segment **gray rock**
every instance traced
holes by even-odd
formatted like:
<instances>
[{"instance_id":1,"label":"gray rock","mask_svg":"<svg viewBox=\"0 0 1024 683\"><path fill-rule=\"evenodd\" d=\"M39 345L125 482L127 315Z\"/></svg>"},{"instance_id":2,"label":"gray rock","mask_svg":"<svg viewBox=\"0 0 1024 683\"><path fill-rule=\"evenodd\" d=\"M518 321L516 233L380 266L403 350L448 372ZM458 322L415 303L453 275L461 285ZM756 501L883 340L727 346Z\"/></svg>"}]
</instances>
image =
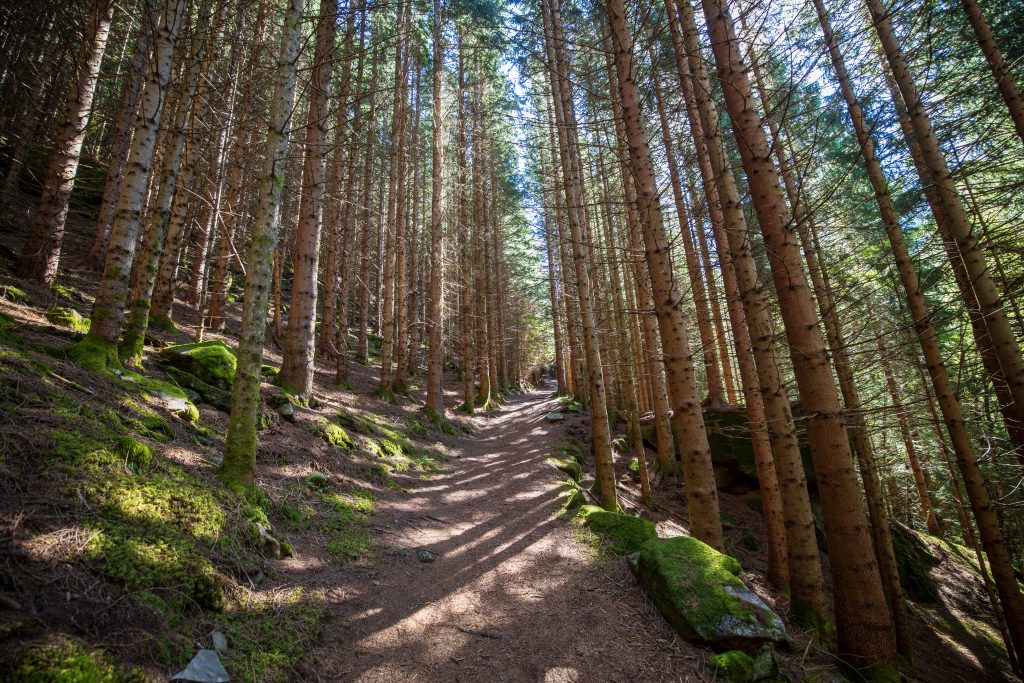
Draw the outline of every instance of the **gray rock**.
<instances>
[{"instance_id":1,"label":"gray rock","mask_svg":"<svg viewBox=\"0 0 1024 683\"><path fill-rule=\"evenodd\" d=\"M295 408L293 404L288 402L282 404L276 409L279 415L286 421L294 423L295 421Z\"/></svg>"},{"instance_id":2,"label":"gray rock","mask_svg":"<svg viewBox=\"0 0 1024 683\"><path fill-rule=\"evenodd\" d=\"M552 412L545 415L544 419L548 422L552 423L556 423L564 421L564 415L559 412Z\"/></svg>"},{"instance_id":3,"label":"gray rock","mask_svg":"<svg viewBox=\"0 0 1024 683\"><path fill-rule=\"evenodd\" d=\"M248 583L250 589L255 589L262 585L266 581L267 577L262 570L259 570L254 577L249 578Z\"/></svg>"},{"instance_id":4,"label":"gray rock","mask_svg":"<svg viewBox=\"0 0 1024 683\"><path fill-rule=\"evenodd\" d=\"M198 652L185 669L171 677L170 681L183 681L195 683L229 683L231 679L220 660L217 653L213 650L202 649Z\"/></svg>"},{"instance_id":5,"label":"gray rock","mask_svg":"<svg viewBox=\"0 0 1024 683\"><path fill-rule=\"evenodd\" d=\"M218 654L225 654L228 648L228 641L226 635L218 630L212 632L211 637L213 648Z\"/></svg>"},{"instance_id":6,"label":"gray rock","mask_svg":"<svg viewBox=\"0 0 1024 683\"><path fill-rule=\"evenodd\" d=\"M435 561L438 555L426 549L417 550L416 555L419 562L424 563L430 563Z\"/></svg>"}]
</instances>

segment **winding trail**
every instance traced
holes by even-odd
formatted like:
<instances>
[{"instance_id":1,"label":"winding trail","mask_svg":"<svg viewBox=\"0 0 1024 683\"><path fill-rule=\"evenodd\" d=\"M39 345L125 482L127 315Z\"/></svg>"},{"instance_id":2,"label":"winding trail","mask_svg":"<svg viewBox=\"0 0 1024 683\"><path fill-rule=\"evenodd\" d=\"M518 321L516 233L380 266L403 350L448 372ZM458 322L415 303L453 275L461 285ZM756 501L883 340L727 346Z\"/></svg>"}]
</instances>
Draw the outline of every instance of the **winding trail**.
<instances>
[{"instance_id":1,"label":"winding trail","mask_svg":"<svg viewBox=\"0 0 1024 683\"><path fill-rule=\"evenodd\" d=\"M457 451L444 473L410 485L408 498L382 504L378 523L392 527L377 540L383 547L368 586L344 602L345 626L323 636L333 644L317 658L326 666L315 674L325 680L386 681L623 681L688 680L700 666L700 654L682 644L646 601L621 559L598 554L568 522L558 519L558 490L565 476L544 462L554 443L563 438L564 425L544 422L544 415L558 406L547 392L512 397L494 417L475 417L475 433L455 440ZM424 548L438 555L432 563L419 562L416 551Z\"/></svg>"}]
</instances>

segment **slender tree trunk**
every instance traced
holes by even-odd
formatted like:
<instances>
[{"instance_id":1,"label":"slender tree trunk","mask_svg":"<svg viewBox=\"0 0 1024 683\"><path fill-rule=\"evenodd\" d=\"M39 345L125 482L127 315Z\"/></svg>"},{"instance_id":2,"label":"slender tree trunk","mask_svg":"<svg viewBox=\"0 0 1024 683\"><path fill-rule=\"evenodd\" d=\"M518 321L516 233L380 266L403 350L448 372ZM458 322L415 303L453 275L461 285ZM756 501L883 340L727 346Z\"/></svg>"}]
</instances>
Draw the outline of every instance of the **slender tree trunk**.
<instances>
[{"instance_id":1,"label":"slender tree trunk","mask_svg":"<svg viewBox=\"0 0 1024 683\"><path fill-rule=\"evenodd\" d=\"M144 71L151 43L156 12L156 0L146 0L131 63L129 67L119 105L110 146L108 167L94 240L84 264L86 268L97 269L102 264L112 223L114 219L126 162L130 149L134 129L133 124L141 96L145 77Z\"/></svg>"},{"instance_id":2,"label":"slender tree trunk","mask_svg":"<svg viewBox=\"0 0 1024 683\"><path fill-rule=\"evenodd\" d=\"M162 9L162 21L154 35L154 53L150 67L128 159L128 167L119 197L117 210L108 245L103 273L91 314L91 328L85 339L70 350L70 356L77 362L92 369L101 370L119 366L117 343L123 321L131 269L150 176L175 45L188 0L166 0Z\"/></svg>"},{"instance_id":3,"label":"slender tree trunk","mask_svg":"<svg viewBox=\"0 0 1024 683\"><path fill-rule=\"evenodd\" d=\"M234 487L243 488L252 484L255 475L257 440L257 421L260 404L261 371L268 304L284 183L294 100L297 61L302 35L302 16L305 0L290 0L284 21L266 142L266 152L247 261L249 268L244 294L242 324L237 357L238 361L233 387L232 408L225 443L224 459L218 469L219 476Z\"/></svg>"},{"instance_id":4,"label":"slender tree trunk","mask_svg":"<svg viewBox=\"0 0 1024 683\"><path fill-rule=\"evenodd\" d=\"M67 95L64 116L55 141L43 190L31 227L14 270L18 277L41 280L50 287L56 278L69 202L86 133L102 60L108 38L115 5L114 0L93 0L75 65L75 72Z\"/></svg>"},{"instance_id":5,"label":"slender tree trunk","mask_svg":"<svg viewBox=\"0 0 1024 683\"><path fill-rule=\"evenodd\" d=\"M755 364L756 379L748 373L745 383L748 418L756 446L764 443L758 433L765 428L774 459L785 522L789 580L792 597L791 613L797 621L816 629L821 640L832 641L834 630L828 611L821 562L815 535L814 521L790 403L784 386L777 356L775 331L763 293L766 286L760 281L734 175L726 158L717 110L709 93L709 81L702 62L693 9L688 1L674 4L679 16L669 7L668 17L691 131L698 154L699 166L720 261L728 266L722 268L728 295L729 313L741 362L748 348ZM754 391L759 391L763 413L751 396ZM766 471L767 490L771 490L771 475Z\"/></svg>"},{"instance_id":6,"label":"slender tree trunk","mask_svg":"<svg viewBox=\"0 0 1024 683\"><path fill-rule=\"evenodd\" d=\"M680 307L681 299L674 281L668 241L665 234L649 147L643 126L638 94L632 71L632 40L628 31L623 0L608 0L608 6L624 126L629 145L630 165L637 193L636 202L643 234L646 258L653 291L654 306L661 334L668 380L668 387L673 409L673 424L680 446L691 534L713 547L723 551L724 546L715 480L700 401L698 397L690 349Z\"/></svg>"},{"instance_id":7,"label":"slender tree trunk","mask_svg":"<svg viewBox=\"0 0 1024 683\"><path fill-rule=\"evenodd\" d=\"M578 148L574 145L575 115L572 109L572 95L567 71L568 61L564 53L564 34L557 0L543 0L542 4L555 116L558 126L563 177L566 193L566 205L577 285L584 352L586 357L591 417L591 432L597 482L602 505L605 509L614 510L618 508L611 451L611 441L605 397L604 371L599 350L593 303L583 236L586 227L581 220L581 210L585 203L579 181L581 165Z\"/></svg>"},{"instance_id":8,"label":"slender tree trunk","mask_svg":"<svg viewBox=\"0 0 1024 683\"><path fill-rule=\"evenodd\" d=\"M1024 144L1024 102L1021 98L1010 68L1006 63L977 0L961 0L961 5L970 23L980 48L991 70L1018 136Z\"/></svg>"},{"instance_id":9,"label":"slender tree trunk","mask_svg":"<svg viewBox=\"0 0 1024 683\"><path fill-rule=\"evenodd\" d=\"M431 214L430 251L429 255L430 277L427 319L429 353L426 407L439 418L444 418L444 397L441 384L443 365L443 346L442 335L444 327L443 312L444 286L443 239L443 144L444 140L442 86L444 52L442 6L441 0L433 0L432 38L433 42L432 89L432 109L433 131L432 147Z\"/></svg>"},{"instance_id":10,"label":"slender tree trunk","mask_svg":"<svg viewBox=\"0 0 1024 683\"><path fill-rule=\"evenodd\" d=\"M145 330L148 326L152 295L158 268L169 226L175 193L179 190L179 173L189 132L187 126L203 66L213 4L211 0L203 0L197 20L193 27L186 79L177 103L173 121L168 132L162 160L159 184L155 202L150 205L146 234L143 239L140 257L135 264L136 272L129 296L129 312L120 349L120 358L134 366L141 361ZM186 160L187 167L185 188L191 185L192 165ZM176 253L170 257L177 261Z\"/></svg>"},{"instance_id":11,"label":"slender tree trunk","mask_svg":"<svg viewBox=\"0 0 1024 683\"><path fill-rule=\"evenodd\" d=\"M692 240L682 187L682 179L677 163L660 85L656 69L652 69L653 92L659 119L662 137L685 256L696 311L708 391L705 403L712 406L722 405L724 398L722 376L719 369L713 334L709 307L701 269Z\"/></svg>"},{"instance_id":12,"label":"slender tree trunk","mask_svg":"<svg viewBox=\"0 0 1024 683\"><path fill-rule=\"evenodd\" d=\"M304 189L299 210L300 220L295 240L294 268L283 362L278 381L281 386L300 396L308 396L313 391L318 267L325 187L325 170L327 151L328 112L331 94L330 85L333 68L338 7L337 0L321 0L319 14L305 142L305 156L302 185Z\"/></svg>"},{"instance_id":13,"label":"slender tree trunk","mask_svg":"<svg viewBox=\"0 0 1024 683\"><path fill-rule=\"evenodd\" d=\"M1014 650L1019 654L1024 643L1024 604L1001 532L996 512L990 499L956 395L949 377L907 244L900 225L863 111L852 88L852 83L839 50L822 0L815 0L815 5L832 61L853 125L886 230L928 371L977 523L982 542L992 567L992 573L1002 601Z\"/></svg>"},{"instance_id":14,"label":"slender tree trunk","mask_svg":"<svg viewBox=\"0 0 1024 683\"><path fill-rule=\"evenodd\" d=\"M701 1L725 98L765 244L792 358L803 410L810 416L807 427L822 504L834 583L834 601L839 638L839 651L857 665L896 666L893 624L872 549L839 400L829 364L827 350L817 323L813 298L807 283L800 252L785 206L777 170L771 160L770 149L754 102L746 67L742 60L727 6L719 0Z\"/></svg>"},{"instance_id":15,"label":"slender tree trunk","mask_svg":"<svg viewBox=\"0 0 1024 683\"><path fill-rule=\"evenodd\" d=\"M924 184L934 186L946 220L936 216L937 225L944 238L955 244L973 289L1004 380L1009 387L1018 422L1024 425L1024 358L1005 312L1004 304L986 264L985 257L965 210L957 189L918 92L908 65L892 29L888 15L880 0L865 0L877 34L911 122L914 140L920 149L926 173ZM965 303L969 308L972 303L971 297L965 293ZM950 262L954 269L959 267L954 256ZM1024 634L1024 614L1021 614L1021 629Z\"/></svg>"}]
</instances>

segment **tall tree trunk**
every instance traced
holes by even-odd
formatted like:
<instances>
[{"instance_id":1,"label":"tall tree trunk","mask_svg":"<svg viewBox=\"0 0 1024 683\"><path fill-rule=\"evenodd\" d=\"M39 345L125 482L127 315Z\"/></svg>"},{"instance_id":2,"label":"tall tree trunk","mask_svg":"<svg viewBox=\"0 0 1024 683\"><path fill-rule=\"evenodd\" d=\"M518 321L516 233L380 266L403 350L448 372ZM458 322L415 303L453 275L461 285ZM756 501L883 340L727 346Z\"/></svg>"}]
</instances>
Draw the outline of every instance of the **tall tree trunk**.
<instances>
[{"instance_id":1,"label":"tall tree trunk","mask_svg":"<svg viewBox=\"0 0 1024 683\"><path fill-rule=\"evenodd\" d=\"M304 189L299 208L300 219L295 241L294 268L283 362L278 379L279 384L296 395L307 396L313 391L318 266L324 202L328 117L331 96L330 83L333 69L338 8L337 0L321 0L320 5L305 142L305 156L302 185Z\"/></svg>"},{"instance_id":2,"label":"tall tree trunk","mask_svg":"<svg viewBox=\"0 0 1024 683\"><path fill-rule=\"evenodd\" d=\"M988 64L1005 104L1018 136L1024 144L1024 102L1021 98L1009 66L1005 62L1002 53L982 12L977 0L961 0L961 5L970 23L980 48Z\"/></svg>"},{"instance_id":3,"label":"tall tree trunk","mask_svg":"<svg viewBox=\"0 0 1024 683\"><path fill-rule=\"evenodd\" d=\"M927 173L922 184L934 186L945 217L936 216L937 225L944 239L955 244L967 273L1004 380L1009 387L1018 422L1024 425L1024 358L1005 312L1004 301L997 289L986 263L985 257L965 210L943 152L935 135L901 48L893 32L888 15L880 0L865 0L875 29L910 119L914 134L913 141L918 146L924 162L923 169ZM963 291L966 306L972 306L972 296ZM955 269L959 267L955 253L951 253L951 265ZM1021 628L1024 633L1024 614L1021 614Z\"/></svg>"},{"instance_id":4,"label":"tall tree trunk","mask_svg":"<svg viewBox=\"0 0 1024 683\"><path fill-rule=\"evenodd\" d=\"M189 132L187 128L204 61L213 4L211 0L204 0L191 33L191 45L185 82L177 102L174 118L168 132L163 154L157 195L148 212L147 229L143 240L129 297L129 312L120 348L121 360L134 365L140 363L145 330L148 326L152 294L170 220L175 194L179 189L179 174ZM191 186L192 160L186 159L186 187ZM170 257L177 261L176 253Z\"/></svg>"},{"instance_id":5,"label":"tall tree trunk","mask_svg":"<svg viewBox=\"0 0 1024 683\"><path fill-rule=\"evenodd\" d=\"M145 86L128 159L128 167L120 193L115 220L112 226L102 276L91 314L91 328L85 339L70 350L69 356L83 366L96 370L120 367L117 343L124 317L129 278L136 247L136 242L152 169L153 159L175 45L188 0L165 0L161 12L162 20L154 35L154 51Z\"/></svg>"},{"instance_id":6,"label":"tall tree trunk","mask_svg":"<svg viewBox=\"0 0 1024 683\"><path fill-rule=\"evenodd\" d=\"M285 14L266 141L266 150L247 263L249 267L243 303L242 324L237 356L237 366L232 395L232 407L225 443L224 456L217 475L234 487L243 489L252 483L255 476L257 440L257 421L260 404L261 370L267 313L277 234L280 224L280 208L286 172L290 130L294 105L297 60L302 37L302 16L305 0L290 0Z\"/></svg>"},{"instance_id":7,"label":"tall tree trunk","mask_svg":"<svg viewBox=\"0 0 1024 683\"><path fill-rule=\"evenodd\" d=\"M591 433L598 490L602 506L610 511L618 508L611 449L611 441L605 397L604 370L600 356L586 253L584 249L583 234L586 228L581 221L581 209L586 204L582 194L579 152L574 143L575 121L567 69L568 61L564 54L565 39L557 0L542 0L547 48L555 116L558 128L563 180L565 184L567 217L571 236L573 259L576 276L584 352L586 358L591 416Z\"/></svg>"},{"instance_id":8,"label":"tall tree trunk","mask_svg":"<svg viewBox=\"0 0 1024 683\"><path fill-rule=\"evenodd\" d=\"M681 299L673 275L668 241L664 229L652 162L642 119L637 88L632 71L632 41L628 30L623 0L609 0L607 4L613 41L618 87L621 98L622 117L629 146L630 165L636 189L636 204L641 226L655 309L661 335L673 413L673 424L680 448L691 534L716 549L725 550L714 474L686 331L681 309Z\"/></svg>"},{"instance_id":9,"label":"tall tree trunk","mask_svg":"<svg viewBox=\"0 0 1024 683\"><path fill-rule=\"evenodd\" d=\"M442 333L444 328L443 313L444 286L443 239L443 213L442 209L443 191L443 144L444 140L442 86L444 52L442 10L441 0L433 0L432 45L432 114L433 126L432 155L430 252L429 256L430 278L426 323L428 330L428 343L429 351L426 406L439 420L444 417L444 397L442 389L443 351Z\"/></svg>"},{"instance_id":10,"label":"tall tree trunk","mask_svg":"<svg viewBox=\"0 0 1024 683\"><path fill-rule=\"evenodd\" d=\"M75 72L67 95L65 110L51 155L42 195L21 253L14 269L18 277L41 280L50 287L56 278L69 202L86 133L102 60L104 54L116 3L111 0L93 0L75 65Z\"/></svg>"},{"instance_id":11,"label":"tall tree trunk","mask_svg":"<svg viewBox=\"0 0 1024 683\"><path fill-rule=\"evenodd\" d=\"M84 264L87 268L98 269L104 258L110 229L114 219L126 162L130 148L134 129L133 125L141 96L145 77L144 71L151 43L156 12L156 0L146 0L142 10L143 16L139 27L132 59L120 99L109 151L108 167L94 240Z\"/></svg>"},{"instance_id":12,"label":"tall tree trunk","mask_svg":"<svg viewBox=\"0 0 1024 683\"><path fill-rule=\"evenodd\" d=\"M708 78L702 60L693 9L689 2L680 0L674 4L678 17L669 5L668 17L691 131L698 154L699 167L718 253L726 280L730 318L741 362L748 344L757 375L744 380L749 422L754 435L755 446L763 442L757 434L765 428L774 459L785 522L789 580L792 597L791 613L797 621L816 629L822 641L833 640L834 628L828 613L823 574L815 533L814 521L791 408L779 364L776 335L763 292L767 286L760 281L734 175L725 154L718 113L710 94ZM752 391L759 391L763 414L751 397Z\"/></svg>"},{"instance_id":13,"label":"tall tree trunk","mask_svg":"<svg viewBox=\"0 0 1024 683\"><path fill-rule=\"evenodd\" d=\"M724 398L722 375L719 369L711 321L711 316L701 268L692 240L682 187L682 180L676 158L660 84L656 69L652 69L653 94L657 110L672 190L696 312L708 391L705 403L712 406L722 405Z\"/></svg>"},{"instance_id":14,"label":"tall tree trunk","mask_svg":"<svg viewBox=\"0 0 1024 683\"><path fill-rule=\"evenodd\" d=\"M765 244L790 349L802 406L809 417L807 429L821 498L835 589L834 600L839 639L839 652L856 665L895 667L896 657L893 626L865 519L850 446L825 344L817 324L814 301L807 282L800 252L786 209L777 170L772 162L769 146L755 105L746 67L740 54L731 17L724 0L701 0L722 87Z\"/></svg>"}]
</instances>

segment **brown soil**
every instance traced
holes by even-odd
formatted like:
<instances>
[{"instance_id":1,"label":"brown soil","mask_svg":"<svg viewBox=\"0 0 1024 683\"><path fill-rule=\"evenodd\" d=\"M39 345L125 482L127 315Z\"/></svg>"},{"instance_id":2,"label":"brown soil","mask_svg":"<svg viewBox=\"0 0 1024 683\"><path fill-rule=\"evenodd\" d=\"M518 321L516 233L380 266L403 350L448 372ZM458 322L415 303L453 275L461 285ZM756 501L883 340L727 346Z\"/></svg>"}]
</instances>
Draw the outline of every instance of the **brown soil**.
<instances>
[{"instance_id":1,"label":"brown soil","mask_svg":"<svg viewBox=\"0 0 1024 683\"><path fill-rule=\"evenodd\" d=\"M704 651L683 644L653 610L622 563L595 549L578 530L556 517L558 489L565 476L543 462L563 433L563 426L546 423L543 415L559 406L546 392L513 397L493 418L475 418L475 434L455 440L455 452L445 473L411 486L407 497L392 502L379 519L384 531L377 564L353 587L354 593L344 602L331 638L311 657L304 674L315 680L391 681L396 680L487 680L568 681L685 680L699 670ZM417 559L417 549L437 554L436 560L426 564Z\"/></svg>"}]
</instances>

